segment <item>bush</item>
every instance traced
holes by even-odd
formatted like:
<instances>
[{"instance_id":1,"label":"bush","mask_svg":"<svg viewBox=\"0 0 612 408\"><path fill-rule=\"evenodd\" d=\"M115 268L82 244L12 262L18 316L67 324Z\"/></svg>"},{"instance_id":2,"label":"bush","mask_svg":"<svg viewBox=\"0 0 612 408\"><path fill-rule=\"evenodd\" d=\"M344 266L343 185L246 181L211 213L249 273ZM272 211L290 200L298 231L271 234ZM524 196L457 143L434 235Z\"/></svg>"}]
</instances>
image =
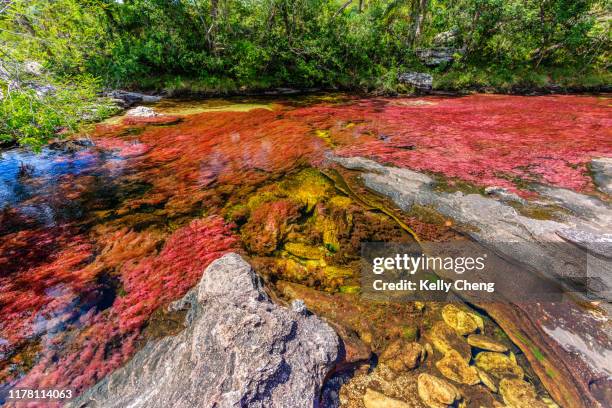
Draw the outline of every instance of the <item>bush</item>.
<instances>
[{"instance_id":1,"label":"bush","mask_svg":"<svg viewBox=\"0 0 612 408\"><path fill-rule=\"evenodd\" d=\"M3 98L0 102L0 142L9 144L14 142L38 150L52 138L65 136L77 130L80 123L99 120L116 112L117 108L106 99L97 97L98 82L87 76L82 76L71 81L56 81L52 86L56 89L44 94L32 87L25 86L9 91L7 84L2 85Z\"/></svg>"}]
</instances>

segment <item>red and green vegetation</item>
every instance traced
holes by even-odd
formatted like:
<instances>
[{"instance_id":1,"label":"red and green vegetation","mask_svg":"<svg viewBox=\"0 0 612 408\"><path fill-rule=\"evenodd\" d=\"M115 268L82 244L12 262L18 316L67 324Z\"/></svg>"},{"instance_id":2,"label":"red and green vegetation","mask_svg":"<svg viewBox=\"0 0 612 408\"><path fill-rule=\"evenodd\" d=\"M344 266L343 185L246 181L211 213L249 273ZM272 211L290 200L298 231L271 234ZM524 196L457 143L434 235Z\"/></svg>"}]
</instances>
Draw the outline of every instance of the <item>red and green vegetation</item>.
<instances>
[{"instance_id":1,"label":"red and green vegetation","mask_svg":"<svg viewBox=\"0 0 612 408\"><path fill-rule=\"evenodd\" d=\"M398 74L408 71L430 72L434 74L434 89L462 91L472 89L506 91L526 91L549 87L556 89L598 89L609 85L610 37L609 4L602 0L454 0L450 1L430 0L268 0L264 1L172 0L3 0L0 4L0 86L3 96L0 106L0 141L18 141L23 144L38 146L59 130L109 114L104 104L94 108L94 113L83 115L99 104L91 98L96 91L122 87L170 92L220 93L258 91L276 87L313 88L338 88L381 93L407 92L411 90L398 82ZM442 48L455 60L428 67L420 57L423 51ZM38 82L49 83L62 91L41 94L28 90ZM41 69L31 69L31 62L41 63Z\"/></svg>"}]
</instances>

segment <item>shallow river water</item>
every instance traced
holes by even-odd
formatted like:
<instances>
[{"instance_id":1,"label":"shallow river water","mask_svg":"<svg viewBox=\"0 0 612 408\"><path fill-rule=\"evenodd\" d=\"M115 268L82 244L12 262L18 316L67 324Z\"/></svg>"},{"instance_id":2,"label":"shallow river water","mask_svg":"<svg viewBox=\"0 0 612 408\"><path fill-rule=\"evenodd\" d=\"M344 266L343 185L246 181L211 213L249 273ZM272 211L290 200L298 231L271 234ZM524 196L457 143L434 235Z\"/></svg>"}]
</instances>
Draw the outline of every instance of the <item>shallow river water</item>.
<instances>
[{"instance_id":1,"label":"shallow river water","mask_svg":"<svg viewBox=\"0 0 612 408\"><path fill-rule=\"evenodd\" d=\"M56 143L37 155L18 148L0 152L0 403L10 387L50 387L83 390L126 362L147 341L179 331L182 317L169 314L164 308L197 284L207 264L230 250L243 254L263 277L277 302L300 298L355 339L356 352L379 354L397 339L414 340L434 325L443 305L371 304L359 299L359 244L368 241L412 242L416 239L443 241L463 238L450 221L426 209L406 215L360 186L354 173L336 168L326 160L327 154L368 157L384 164L409 168L435 176L448 189L481 193L486 186L502 186L529 200L536 194L524 186L535 181L598 196L587 167L592 156L612 156L610 99L592 96L552 96L532 97L476 95L459 98L361 98L340 94L269 100L235 100L163 101L153 107L163 115L151 118L115 118L93 127L73 142ZM543 398L549 398L524 358L494 322L485 316L485 330L510 348ZM472 390L473 402L499 398ZM345 392L348 399L357 392L358 386Z\"/></svg>"}]
</instances>

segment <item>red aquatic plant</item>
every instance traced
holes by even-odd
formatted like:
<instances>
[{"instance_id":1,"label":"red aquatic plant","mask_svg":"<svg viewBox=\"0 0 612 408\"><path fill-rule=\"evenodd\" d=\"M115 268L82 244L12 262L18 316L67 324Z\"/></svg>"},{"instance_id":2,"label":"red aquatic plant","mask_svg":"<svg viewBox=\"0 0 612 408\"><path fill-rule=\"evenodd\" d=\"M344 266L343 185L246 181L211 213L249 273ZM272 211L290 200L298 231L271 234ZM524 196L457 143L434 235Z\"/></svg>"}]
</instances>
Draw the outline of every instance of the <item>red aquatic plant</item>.
<instances>
[{"instance_id":1,"label":"red aquatic plant","mask_svg":"<svg viewBox=\"0 0 612 408\"><path fill-rule=\"evenodd\" d=\"M84 262L93 255L91 246L78 241L56 255L56 261L39 268L26 271L31 280L29 287L17 280L3 293L2 304L7 305L3 319L2 337L14 346L20 339L37 335L33 331L40 326L42 351L37 362L24 377L17 379L15 385L21 387L67 387L79 390L94 383L126 361L135 352L135 343L151 314L159 308L180 297L196 284L206 266L216 258L235 247L237 240L228 224L219 217L212 216L202 219L197 219L177 230L168 238L159 253L149 253L155 246L157 238L147 233L137 233L130 231L117 231L113 236L120 244L107 246L92 263ZM98 310L93 307L79 317L71 306L82 301L83 294L94 289L97 275L107 267L120 265L116 273L121 287L108 309ZM59 324L65 324L62 330L52 330ZM44 287L57 289L52 293Z\"/></svg>"}]
</instances>

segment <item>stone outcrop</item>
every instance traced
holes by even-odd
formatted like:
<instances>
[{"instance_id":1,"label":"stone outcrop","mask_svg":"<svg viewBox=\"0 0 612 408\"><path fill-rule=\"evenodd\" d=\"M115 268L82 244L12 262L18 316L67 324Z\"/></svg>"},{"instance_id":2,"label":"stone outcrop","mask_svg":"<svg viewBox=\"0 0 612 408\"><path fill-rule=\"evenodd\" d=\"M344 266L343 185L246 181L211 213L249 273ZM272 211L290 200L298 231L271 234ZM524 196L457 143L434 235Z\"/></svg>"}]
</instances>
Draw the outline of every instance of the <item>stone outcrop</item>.
<instances>
[{"instance_id":1,"label":"stone outcrop","mask_svg":"<svg viewBox=\"0 0 612 408\"><path fill-rule=\"evenodd\" d=\"M594 158L591 162L591 170L593 174L593 178L595 183L602 192L612 195L612 158L608 157L602 157L600 158Z\"/></svg>"},{"instance_id":2,"label":"stone outcrop","mask_svg":"<svg viewBox=\"0 0 612 408\"><path fill-rule=\"evenodd\" d=\"M413 205L431 207L444 216L471 228L465 231L474 240L500 254L505 258L526 264L541 273L559 280L559 282L588 290L592 296L607 298L612 295L612 277L606 270L606 265L590 259L587 277L585 263L577 263L576 259L586 259L586 254L578 248L573 248L568 242L580 246L579 236L587 233L597 239L588 239L589 248L601 254L611 254L612 244L609 232L612 227L612 210L609 205L595 198L564 189L546 186L536 186L537 191L549 202L567 210L563 220L535 219L523 215L506 202L477 194L465 194L459 191L451 193L436 190L434 179L426 175L403 168L386 167L367 159L357 157L349 158L330 157L336 162L347 168L365 171L361 178L367 187L392 199L402 210L410 211Z\"/></svg>"},{"instance_id":3,"label":"stone outcrop","mask_svg":"<svg viewBox=\"0 0 612 408\"><path fill-rule=\"evenodd\" d=\"M120 106L124 108L130 107L138 103L154 103L160 101L161 97L134 92L130 92L121 90L114 90L109 92L104 96L111 98Z\"/></svg>"},{"instance_id":4,"label":"stone outcrop","mask_svg":"<svg viewBox=\"0 0 612 408\"><path fill-rule=\"evenodd\" d=\"M413 72L408 72L402 73L398 76L398 81L401 83L412 86L418 89L425 90L431 90L433 83L433 76L429 74L425 73Z\"/></svg>"},{"instance_id":5,"label":"stone outcrop","mask_svg":"<svg viewBox=\"0 0 612 408\"><path fill-rule=\"evenodd\" d=\"M213 407L311 407L317 404L322 381L338 359L339 341L331 327L315 316L308 313L298 302L293 310L273 304L263 290L257 276L248 264L237 254L228 254L212 263L206 270L199 284L182 299L170 305L172 310L187 309L186 328L177 335L147 344L128 364L94 386L69 405L73 407Z\"/></svg>"},{"instance_id":6,"label":"stone outcrop","mask_svg":"<svg viewBox=\"0 0 612 408\"><path fill-rule=\"evenodd\" d=\"M429 67L433 67L444 64L451 64L454 60L454 55L460 52L460 50L454 48L448 47L437 47L439 48L420 49L415 51L417 56L425 65Z\"/></svg>"}]
</instances>

